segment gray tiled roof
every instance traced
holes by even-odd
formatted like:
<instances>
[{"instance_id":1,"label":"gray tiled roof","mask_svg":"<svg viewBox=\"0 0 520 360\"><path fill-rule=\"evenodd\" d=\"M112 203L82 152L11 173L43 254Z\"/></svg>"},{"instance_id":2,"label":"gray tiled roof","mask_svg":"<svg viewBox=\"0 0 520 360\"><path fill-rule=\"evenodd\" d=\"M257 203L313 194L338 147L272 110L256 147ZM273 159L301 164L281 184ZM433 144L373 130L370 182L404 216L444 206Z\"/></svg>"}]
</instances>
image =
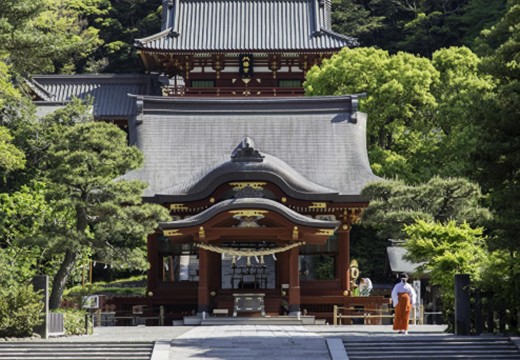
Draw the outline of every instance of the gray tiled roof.
<instances>
[{"instance_id":1,"label":"gray tiled roof","mask_svg":"<svg viewBox=\"0 0 520 360\"><path fill-rule=\"evenodd\" d=\"M204 195L208 196L214 189L209 185L216 179L223 181L234 181L254 178L258 181L270 181L280 183L282 188L289 192L305 194L337 194L337 191L313 183L306 179L287 164L281 160L268 154L261 152L264 157L263 162L235 162L229 157L225 160L201 169L198 173L184 182L171 188L159 191L158 194L163 195L189 195L207 191ZM226 179L229 173L233 178ZM215 187L221 184L215 183Z\"/></svg>"},{"instance_id":2,"label":"gray tiled roof","mask_svg":"<svg viewBox=\"0 0 520 360\"><path fill-rule=\"evenodd\" d=\"M273 211L279 213L298 225L307 226L318 228L336 228L341 223L337 220L332 221L315 219L311 217L304 216L277 202L272 200L259 198L243 198L241 199L235 199L225 200L216 204L205 210L193 216L184 219L168 222L159 223L159 227L163 229L173 227L189 227L201 224L211 219L216 215L225 211L240 209L256 209Z\"/></svg>"},{"instance_id":3,"label":"gray tiled roof","mask_svg":"<svg viewBox=\"0 0 520 360\"><path fill-rule=\"evenodd\" d=\"M75 97L82 99L89 97L94 97L93 111L93 115L97 117L129 117L135 113L135 102L133 98L128 97L128 94L134 94L138 95L153 94L150 76L135 74L123 75L40 75L34 76L29 83L35 92L42 97L43 101L35 101L36 105L44 107L50 104L65 103Z\"/></svg>"},{"instance_id":4,"label":"gray tiled roof","mask_svg":"<svg viewBox=\"0 0 520 360\"><path fill-rule=\"evenodd\" d=\"M235 148L246 136L254 140L257 149L281 160L277 166L287 165L287 171L292 175L287 177L287 181L295 181L294 174L307 180L307 185L315 188L324 187L323 191L329 193L331 189L343 195L359 195L367 181L381 180L373 174L369 164L366 146L366 114L357 112L357 97L314 97L247 99L205 99L137 97L141 112L131 127L130 139L144 152L145 163L143 168L125 175L125 179L139 179L147 182L150 186L146 195L151 197L165 189L177 188L180 193L186 193L191 179L201 179L204 175L227 161ZM278 160L266 156L268 165Z\"/></svg>"},{"instance_id":5,"label":"gray tiled roof","mask_svg":"<svg viewBox=\"0 0 520 360\"><path fill-rule=\"evenodd\" d=\"M296 50L339 49L356 45L356 39L333 33L330 27L330 0L176 0L163 15L163 29L160 33L136 41L136 47L146 49L182 51L261 51ZM168 7L168 1L163 1L163 8Z\"/></svg>"}]
</instances>

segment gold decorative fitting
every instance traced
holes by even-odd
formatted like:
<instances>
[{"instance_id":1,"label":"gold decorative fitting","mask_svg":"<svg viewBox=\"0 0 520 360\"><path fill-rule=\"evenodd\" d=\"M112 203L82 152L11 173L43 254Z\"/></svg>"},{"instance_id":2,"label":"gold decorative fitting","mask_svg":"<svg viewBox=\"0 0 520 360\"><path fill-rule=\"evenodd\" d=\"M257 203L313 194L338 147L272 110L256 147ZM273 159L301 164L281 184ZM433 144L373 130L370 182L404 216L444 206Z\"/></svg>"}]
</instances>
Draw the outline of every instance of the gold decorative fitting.
<instances>
[{"instance_id":1,"label":"gold decorative fitting","mask_svg":"<svg viewBox=\"0 0 520 360\"><path fill-rule=\"evenodd\" d=\"M179 211L187 211L191 209L183 204L170 204L170 210Z\"/></svg>"},{"instance_id":2,"label":"gold decorative fitting","mask_svg":"<svg viewBox=\"0 0 520 360\"><path fill-rule=\"evenodd\" d=\"M327 204L324 202L312 202L312 205L309 206L309 209L323 209L327 208Z\"/></svg>"},{"instance_id":3,"label":"gold decorative fitting","mask_svg":"<svg viewBox=\"0 0 520 360\"><path fill-rule=\"evenodd\" d=\"M171 229L169 230L165 230L163 231L163 235L169 237L177 236L181 236L183 235L181 231L177 229Z\"/></svg>"},{"instance_id":4,"label":"gold decorative fitting","mask_svg":"<svg viewBox=\"0 0 520 360\"><path fill-rule=\"evenodd\" d=\"M210 198L209 201L211 203L215 203L215 198Z\"/></svg>"},{"instance_id":5,"label":"gold decorative fitting","mask_svg":"<svg viewBox=\"0 0 520 360\"><path fill-rule=\"evenodd\" d=\"M203 226L200 226L199 231L199 238L201 239L205 239L205 230Z\"/></svg>"},{"instance_id":6,"label":"gold decorative fitting","mask_svg":"<svg viewBox=\"0 0 520 360\"><path fill-rule=\"evenodd\" d=\"M299 236L299 231L297 226L294 226L293 231L292 238L293 240L297 240Z\"/></svg>"},{"instance_id":7,"label":"gold decorative fitting","mask_svg":"<svg viewBox=\"0 0 520 360\"><path fill-rule=\"evenodd\" d=\"M318 229L320 230L313 235L326 236L330 236L334 235L334 229Z\"/></svg>"},{"instance_id":8,"label":"gold decorative fitting","mask_svg":"<svg viewBox=\"0 0 520 360\"><path fill-rule=\"evenodd\" d=\"M350 222L356 224L360 222L361 221L361 217L364 209L360 208L351 208L349 209L348 210L348 215L350 219Z\"/></svg>"},{"instance_id":9,"label":"gold decorative fitting","mask_svg":"<svg viewBox=\"0 0 520 360\"><path fill-rule=\"evenodd\" d=\"M265 217L263 216L269 212L265 210L233 210L228 212L234 216L232 217Z\"/></svg>"},{"instance_id":10,"label":"gold decorative fitting","mask_svg":"<svg viewBox=\"0 0 520 360\"><path fill-rule=\"evenodd\" d=\"M234 191L238 191L243 189L246 187L250 187L256 190L263 190L263 187L267 184L264 182L232 182L234 183L229 183L230 186L232 186Z\"/></svg>"},{"instance_id":11,"label":"gold decorative fitting","mask_svg":"<svg viewBox=\"0 0 520 360\"><path fill-rule=\"evenodd\" d=\"M353 259L351 262L350 267L350 278L354 280L358 278L360 274L359 268L357 260Z\"/></svg>"},{"instance_id":12,"label":"gold decorative fitting","mask_svg":"<svg viewBox=\"0 0 520 360\"><path fill-rule=\"evenodd\" d=\"M287 202L287 198L286 197L282 197L281 199L282 203L286 203Z\"/></svg>"},{"instance_id":13,"label":"gold decorative fitting","mask_svg":"<svg viewBox=\"0 0 520 360\"><path fill-rule=\"evenodd\" d=\"M343 224L342 227L343 230L349 230L350 228L351 227L347 224Z\"/></svg>"}]
</instances>

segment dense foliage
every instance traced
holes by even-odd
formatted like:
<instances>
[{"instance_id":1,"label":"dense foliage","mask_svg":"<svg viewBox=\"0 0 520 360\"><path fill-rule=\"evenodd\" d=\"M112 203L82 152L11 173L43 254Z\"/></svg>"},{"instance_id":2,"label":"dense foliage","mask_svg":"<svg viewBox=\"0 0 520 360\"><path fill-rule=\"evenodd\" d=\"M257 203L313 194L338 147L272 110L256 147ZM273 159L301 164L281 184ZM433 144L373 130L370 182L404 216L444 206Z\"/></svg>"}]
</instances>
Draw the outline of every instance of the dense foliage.
<instances>
[{"instance_id":1,"label":"dense foliage","mask_svg":"<svg viewBox=\"0 0 520 360\"><path fill-rule=\"evenodd\" d=\"M43 320L41 316L43 305L41 301L41 294L36 292L31 285L31 279L36 273L38 254L38 249L31 249L12 246L6 248L0 248L0 337L22 337L32 335L33 330L36 326L40 325Z\"/></svg>"},{"instance_id":2,"label":"dense foliage","mask_svg":"<svg viewBox=\"0 0 520 360\"><path fill-rule=\"evenodd\" d=\"M463 45L476 49L480 48L479 36L481 31L494 25L504 13L506 8L506 0L395 0L391 1L383 0L333 0L333 27L337 32L353 36L358 38L361 46L372 46L387 50L391 52L404 51L425 56L430 56L438 49Z\"/></svg>"},{"instance_id":3,"label":"dense foliage","mask_svg":"<svg viewBox=\"0 0 520 360\"><path fill-rule=\"evenodd\" d=\"M89 320L87 325L88 329L86 329L85 324L85 316L89 313L85 310L71 309L60 309L54 312L62 313L64 317L64 328L65 334L70 336L75 335L85 335L85 333L92 334L93 332L93 324L90 316L88 316Z\"/></svg>"},{"instance_id":4,"label":"dense foliage","mask_svg":"<svg viewBox=\"0 0 520 360\"><path fill-rule=\"evenodd\" d=\"M464 176L473 171L470 161L471 154L479 147L476 138L479 129L475 122L479 116L476 110L482 98L493 92L493 79L478 72L479 59L470 49L462 47L442 49L434 53L432 60L401 52L391 56L387 51L370 48L344 49L330 59L323 62L322 66L312 68L307 75L305 90L308 95L334 95L367 93L366 98L360 100L360 110L370 114L367 126L368 148L372 168L376 174L389 178L396 177L409 182L426 181L435 175L450 176Z\"/></svg>"},{"instance_id":5,"label":"dense foliage","mask_svg":"<svg viewBox=\"0 0 520 360\"><path fill-rule=\"evenodd\" d=\"M141 196L146 184L136 181L113 181L128 171L139 166L142 161L142 154L134 147L126 146L126 134L114 125L101 122L94 122L86 106L77 101L39 121L5 117L6 123L16 138L15 142L25 154L27 161L27 168L5 174L6 193L0 194L1 220L0 232L1 236L0 246L34 247L40 250L41 256L37 257L39 268L53 277L50 308L58 308L68 279L74 271L76 263L85 255L107 262L124 263L127 267L144 269L147 265L144 251L146 235L154 230L158 220L166 220L168 216L167 210L157 205L142 203Z\"/></svg>"},{"instance_id":6,"label":"dense foliage","mask_svg":"<svg viewBox=\"0 0 520 360\"><path fill-rule=\"evenodd\" d=\"M520 309L520 224L518 220L520 216L520 128L518 124L520 113L520 0L511 0L507 14L495 26L485 33L489 47L497 47L496 51L484 59L483 70L494 78L497 82L496 90L492 96L484 98L481 105L481 131L478 138L481 150L474 154L478 180L490 195L490 206L496 215L490 226L492 233L490 245L494 251L492 255L497 261L491 276L503 279L507 282L507 286L501 285L498 293L510 307ZM494 290L497 286L490 279L489 287Z\"/></svg>"}]
</instances>

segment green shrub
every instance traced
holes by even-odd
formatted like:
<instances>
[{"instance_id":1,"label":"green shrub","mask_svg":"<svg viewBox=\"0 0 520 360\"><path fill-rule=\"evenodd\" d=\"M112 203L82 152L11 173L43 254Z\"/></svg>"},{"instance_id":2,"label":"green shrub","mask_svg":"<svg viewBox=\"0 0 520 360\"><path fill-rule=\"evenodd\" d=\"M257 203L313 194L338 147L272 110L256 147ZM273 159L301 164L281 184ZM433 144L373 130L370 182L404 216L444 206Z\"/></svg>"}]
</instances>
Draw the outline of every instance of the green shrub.
<instances>
[{"instance_id":1,"label":"green shrub","mask_svg":"<svg viewBox=\"0 0 520 360\"><path fill-rule=\"evenodd\" d=\"M60 309L55 312L64 314L64 327L66 335L85 335L85 316L87 312L83 310L71 309ZM88 324L88 333L91 334L93 333L93 326L92 322L91 317L89 317Z\"/></svg>"},{"instance_id":2,"label":"green shrub","mask_svg":"<svg viewBox=\"0 0 520 360\"><path fill-rule=\"evenodd\" d=\"M28 286L24 284L11 284L0 287L0 337L23 337L32 335L34 328L43 322L42 314L43 304L41 300L41 293L34 291L33 286Z\"/></svg>"}]
</instances>

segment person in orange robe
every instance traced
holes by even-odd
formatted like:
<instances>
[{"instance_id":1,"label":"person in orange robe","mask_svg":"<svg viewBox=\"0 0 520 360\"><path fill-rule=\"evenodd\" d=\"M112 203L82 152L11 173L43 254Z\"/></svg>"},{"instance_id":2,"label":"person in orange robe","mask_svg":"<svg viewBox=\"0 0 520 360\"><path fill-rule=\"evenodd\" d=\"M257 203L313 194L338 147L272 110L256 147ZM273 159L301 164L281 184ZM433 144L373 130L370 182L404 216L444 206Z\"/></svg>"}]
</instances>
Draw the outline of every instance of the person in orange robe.
<instances>
[{"instance_id":1,"label":"person in orange robe","mask_svg":"<svg viewBox=\"0 0 520 360\"><path fill-rule=\"evenodd\" d=\"M401 333L408 334L408 326L410 313L412 308L416 302L416 293L412 286L407 283L408 278L407 274L404 273L400 275L400 282L395 285L392 291L392 299L395 310L393 329Z\"/></svg>"}]
</instances>

